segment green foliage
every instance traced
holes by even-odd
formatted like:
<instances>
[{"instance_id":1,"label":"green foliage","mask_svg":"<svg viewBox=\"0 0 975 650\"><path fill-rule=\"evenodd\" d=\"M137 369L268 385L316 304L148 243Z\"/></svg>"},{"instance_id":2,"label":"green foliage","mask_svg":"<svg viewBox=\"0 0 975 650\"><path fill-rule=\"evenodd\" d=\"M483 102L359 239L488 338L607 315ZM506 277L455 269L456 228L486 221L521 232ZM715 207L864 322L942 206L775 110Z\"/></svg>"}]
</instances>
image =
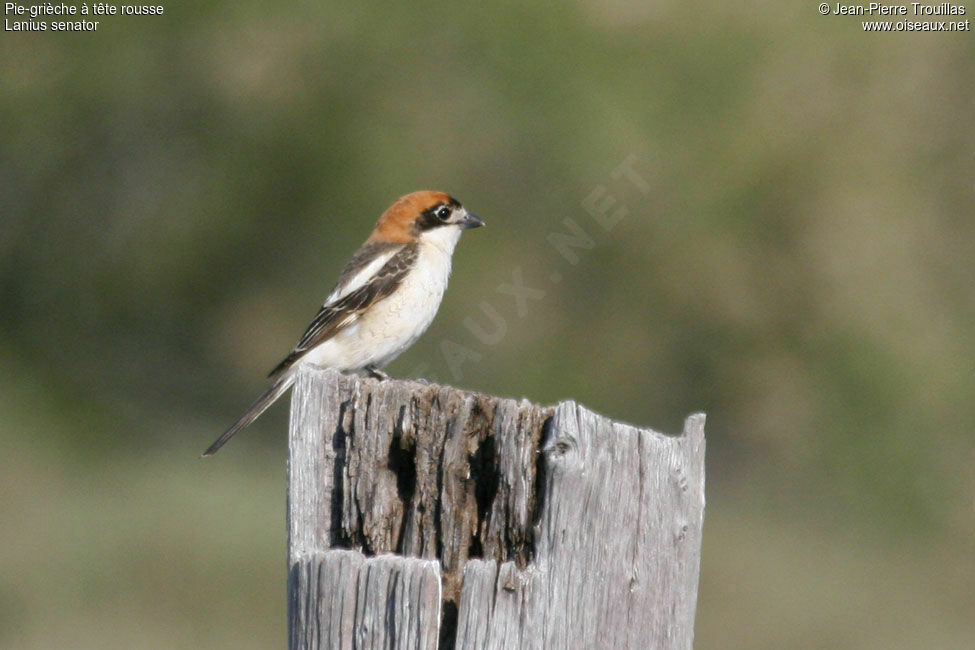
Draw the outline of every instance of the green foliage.
<instances>
[{"instance_id":1,"label":"green foliage","mask_svg":"<svg viewBox=\"0 0 975 650\"><path fill-rule=\"evenodd\" d=\"M824 562L842 563L865 613L910 611L912 599L870 600L881 585L868 544L888 563L920 545L964 559L953 539L971 539L975 524L970 505L975 344L973 134L973 45L964 34L863 34L854 20L819 16L814 7L673 5L611 0L577 5L314 3L167 3L165 17L108 19L90 35L6 34L0 46L0 370L4 489L0 647L134 647L145 631L147 647L266 647L283 639L283 414L272 412L213 462L195 456L262 388L261 378L293 344L346 260L390 200L415 188L445 189L487 220L489 228L468 234L458 250L452 284L433 328L389 371L547 403L569 396L616 418L675 432L690 411L708 412L709 508L701 602L701 647L918 647L920 636L851 630L851 618L835 612ZM817 592L776 601L783 625L758 631L741 623L766 609L765 575L734 570L767 537L778 586L811 582ZM925 619L947 644L971 632L971 593L956 589L967 609L929 605ZM914 579L955 594L958 576L923 556L900 566L895 588L907 590ZM571 264L548 236L572 231L568 218L593 241ZM585 206L601 191L628 212L606 229ZM500 343L483 342L464 324L467 317L489 329L484 301L505 321ZM499 288L515 271L538 293L522 306ZM441 351L444 340L467 347L480 358L452 370ZM612 173L627 162L650 190Z\"/></svg>"}]
</instances>

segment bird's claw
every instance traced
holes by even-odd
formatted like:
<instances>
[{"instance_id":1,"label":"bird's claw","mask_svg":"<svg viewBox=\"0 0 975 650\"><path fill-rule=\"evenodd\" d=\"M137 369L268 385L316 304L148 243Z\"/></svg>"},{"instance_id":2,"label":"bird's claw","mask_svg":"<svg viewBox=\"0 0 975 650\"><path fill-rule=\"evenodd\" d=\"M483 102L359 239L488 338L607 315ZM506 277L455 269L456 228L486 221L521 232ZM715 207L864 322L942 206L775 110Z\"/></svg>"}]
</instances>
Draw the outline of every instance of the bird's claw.
<instances>
[{"instance_id":1,"label":"bird's claw","mask_svg":"<svg viewBox=\"0 0 975 650\"><path fill-rule=\"evenodd\" d=\"M375 367L371 366L367 366L365 369L371 377L381 381L389 379L389 375Z\"/></svg>"}]
</instances>

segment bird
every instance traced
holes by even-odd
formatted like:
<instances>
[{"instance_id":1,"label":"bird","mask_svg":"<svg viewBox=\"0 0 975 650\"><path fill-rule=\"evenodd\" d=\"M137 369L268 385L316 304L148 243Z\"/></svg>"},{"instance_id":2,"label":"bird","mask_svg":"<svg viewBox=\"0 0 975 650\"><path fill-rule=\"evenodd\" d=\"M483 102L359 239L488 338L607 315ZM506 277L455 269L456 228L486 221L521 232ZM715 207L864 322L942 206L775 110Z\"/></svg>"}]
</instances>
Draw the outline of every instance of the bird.
<instances>
[{"instance_id":1,"label":"bird","mask_svg":"<svg viewBox=\"0 0 975 650\"><path fill-rule=\"evenodd\" d=\"M371 234L349 260L334 287L293 349L268 375L274 382L201 456L212 456L234 435L252 423L292 386L300 369L309 364L333 368L345 373L384 379L389 377L381 370L415 342L434 320L448 283L453 253L463 230L485 226L484 221L464 208L458 200L443 192L425 190L403 195L383 212Z\"/></svg>"}]
</instances>

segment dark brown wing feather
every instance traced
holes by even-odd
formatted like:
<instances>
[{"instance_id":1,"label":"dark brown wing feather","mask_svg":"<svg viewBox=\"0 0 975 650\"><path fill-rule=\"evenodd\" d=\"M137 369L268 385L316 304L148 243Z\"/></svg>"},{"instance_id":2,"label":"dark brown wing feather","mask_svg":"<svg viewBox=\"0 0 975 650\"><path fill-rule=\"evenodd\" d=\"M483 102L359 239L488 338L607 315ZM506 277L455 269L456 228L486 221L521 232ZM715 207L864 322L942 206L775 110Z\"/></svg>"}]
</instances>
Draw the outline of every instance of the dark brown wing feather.
<instances>
[{"instance_id":1,"label":"dark brown wing feather","mask_svg":"<svg viewBox=\"0 0 975 650\"><path fill-rule=\"evenodd\" d=\"M372 241L368 241L359 248L359 249L348 262L343 270L337 283L332 293L344 286L360 271L376 258L395 249L401 248L403 244L392 242Z\"/></svg>"},{"instance_id":2,"label":"dark brown wing feather","mask_svg":"<svg viewBox=\"0 0 975 650\"><path fill-rule=\"evenodd\" d=\"M341 298L321 308L291 353L270 372L269 376L275 376L290 367L308 351L331 338L354 320L358 315L377 302L392 294L412 267L418 254L418 247L415 243L404 246L383 266L372 280ZM358 254L347 266L342 278L347 278L351 268L353 274L369 262L357 261Z\"/></svg>"}]
</instances>

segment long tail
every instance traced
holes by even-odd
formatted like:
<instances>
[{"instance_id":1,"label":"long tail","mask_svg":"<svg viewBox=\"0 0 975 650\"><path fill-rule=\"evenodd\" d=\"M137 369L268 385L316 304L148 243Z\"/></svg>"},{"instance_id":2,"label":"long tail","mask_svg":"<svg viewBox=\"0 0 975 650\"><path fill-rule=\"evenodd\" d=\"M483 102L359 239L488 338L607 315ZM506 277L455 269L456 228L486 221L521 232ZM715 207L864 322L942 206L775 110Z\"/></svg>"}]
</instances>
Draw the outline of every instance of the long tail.
<instances>
[{"instance_id":1,"label":"long tail","mask_svg":"<svg viewBox=\"0 0 975 650\"><path fill-rule=\"evenodd\" d=\"M202 457L212 456L232 437L241 430L252 423L268 408L291 387L295 379L295 373L288 372L277 379L272 386L259 397L240 418L217 439L207 450L203 452Z\"/></svg>"}]
</instances>

